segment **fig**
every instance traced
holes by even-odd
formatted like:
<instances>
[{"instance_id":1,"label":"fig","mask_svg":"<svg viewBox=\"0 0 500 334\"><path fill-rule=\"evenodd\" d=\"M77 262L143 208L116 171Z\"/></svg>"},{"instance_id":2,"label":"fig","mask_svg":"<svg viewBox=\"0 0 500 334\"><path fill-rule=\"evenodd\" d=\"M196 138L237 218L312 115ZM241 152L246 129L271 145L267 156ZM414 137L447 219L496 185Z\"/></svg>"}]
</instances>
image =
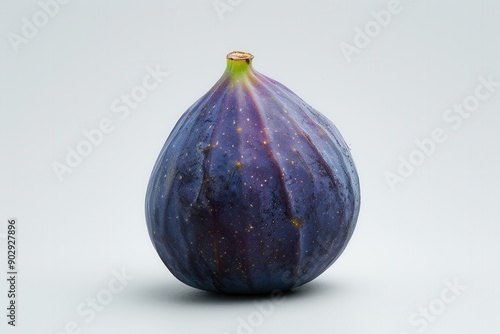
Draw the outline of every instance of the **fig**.
<instances>
[{"instance_id":1,"label":"fig","mask_svg":"<svg viewBox=\"0 0 500 334\"><path fill-rule=\"evenodd\" d=\"M176 278L190 286L208 291L241 294L267 293L276 290L285 291L311 281L327 269L343 252L354 230L360 207L360 192L358 175L348 147L338 130L326 117L306 103L286 87L254 70L252 65L253 57L250 53L236 51L227 55L227 66L222 76L211 89L183 114L168 137L154 166L147 189L145 208L148 231L153 244L162 261Z\"/></svg>"}]
</instances>

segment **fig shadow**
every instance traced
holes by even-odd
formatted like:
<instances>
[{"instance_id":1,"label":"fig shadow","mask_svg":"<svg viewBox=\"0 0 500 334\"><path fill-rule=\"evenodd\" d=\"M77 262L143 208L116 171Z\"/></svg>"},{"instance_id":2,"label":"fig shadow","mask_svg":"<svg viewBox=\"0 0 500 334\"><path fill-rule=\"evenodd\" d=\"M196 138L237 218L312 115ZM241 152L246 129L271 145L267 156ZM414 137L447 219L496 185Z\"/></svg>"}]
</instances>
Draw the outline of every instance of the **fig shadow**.
<instances>
[{"instance_id":1,"label":"fig shadow","mask_svg":"<svg viewBox=\"0 0 500 334\"><path fill-rule=\"evenodd\" d=\"M215 304L241 304L252 303L255 301L262 301L271 299L271 293L257 294L227 294L204 291L175 283L173 284L169 283L151 285L138 291L143 302L162 303L160 304L170 303L190 305ZM334 282L323 280L318 280L290 290L285 291L273 298L286 298L286 300L297 300L310 298L327 293L331 293L336 291L340 288Z\"/></svg>"}]
</instances>

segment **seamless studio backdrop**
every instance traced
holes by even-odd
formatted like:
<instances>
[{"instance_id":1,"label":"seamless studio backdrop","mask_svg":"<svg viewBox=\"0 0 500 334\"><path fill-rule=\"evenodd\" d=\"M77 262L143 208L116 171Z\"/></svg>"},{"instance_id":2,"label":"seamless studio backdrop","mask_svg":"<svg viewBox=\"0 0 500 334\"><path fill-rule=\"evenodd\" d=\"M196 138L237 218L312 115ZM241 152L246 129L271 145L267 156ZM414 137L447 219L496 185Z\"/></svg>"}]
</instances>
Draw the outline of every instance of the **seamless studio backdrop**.
<instances>
[{"instance_id":1,"label":"seamless studio backdrop","mask_svg":"<svg viewBox=\"0 0 500 334\"><path fill-rule=\"evenodd\" d=\"M0 259L7 277L7 219L17 218L16 328L8 324L10 282L0 279L1 333L286 333L373 333L388 334L500 332L500 324L495 319L500 308L498 223L500 88L500 3L492 0L466 1L395 0L273 1L254 0L133 1L1 0L0 5ZM155 161L171 129L184 111L212 87L225 69L225 55L236 49L254 54L253 68L285 85L335 123L348 143L361 179L361 211L354 235L338 261L316 280L283 296L229 297L197 291L177 281L158 258L147 233L144 212L146 186Z\"/></svg>"}]
</instances>

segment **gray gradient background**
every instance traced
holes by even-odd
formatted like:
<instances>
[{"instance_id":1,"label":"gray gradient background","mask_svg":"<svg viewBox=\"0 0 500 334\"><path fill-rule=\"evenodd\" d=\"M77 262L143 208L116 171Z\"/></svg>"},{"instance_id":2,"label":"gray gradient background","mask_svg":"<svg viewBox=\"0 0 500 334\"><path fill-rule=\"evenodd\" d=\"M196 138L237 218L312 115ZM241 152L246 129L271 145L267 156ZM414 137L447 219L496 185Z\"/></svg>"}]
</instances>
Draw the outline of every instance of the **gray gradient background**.
<instances>
[{"instance_id":1,"label":"gray gradient background","mask_svg":"<svg viewBox=\"0 0 500 334\"><path fill-rule=\"evenodd\" d=\"M2 310L1 333L59 333L72 320L86 333L237 333L238 321L256 312L255 299L225 298L192 289L177 281L161 263L147 235L144 214L146 184L158 153L178 117L216 82L225 68L225 55L236 48L255 54L254 66L260 72L283 83L336 123L352 150L362 185L362 208L355 234L341 258L318 279L284 298L259 326L250 328L253 333L420 333L409 321L410 316L439 296L446 279L456 279L467 288L426 328L425 333L500 332L499 245L499 125L500 88L454 131L441 119L445 111L474 92L480 75L500 80L500 1L467 1L400 0L403 10L348 64L338 46L344 41L352 44L356 27L373 20L369 12L386 8L389 1L242 1L220 19L210 0L184 1L70 1L16 54L7 39L8 32L20 33L23 17L29 18L40 9L36 1L0 0L0 209L0 233L5 233L7 217L18 217L20 238L19 328L9 328ZM397 169L399 155L407 157L416 147L413 141L427 137L436 126L444 129L449 137L406 181L391 192L383 173ZM51 168L52 161L63 162L67 145L74 148L83 138L82 130L95 128L103 117L111 118L116 129L60 183ZM110 109L112 101L142 82L146 68L158 65L172 74L122 121ZM77 306L106 287L113 270L123 270L135 277L90 324L76 313ZM1 310L7 304L5 279L0 280ZM5 240L1 240L1 268L5 268ZM268 304L269 297L256 299Z\"/></svg>"}]
</instances>

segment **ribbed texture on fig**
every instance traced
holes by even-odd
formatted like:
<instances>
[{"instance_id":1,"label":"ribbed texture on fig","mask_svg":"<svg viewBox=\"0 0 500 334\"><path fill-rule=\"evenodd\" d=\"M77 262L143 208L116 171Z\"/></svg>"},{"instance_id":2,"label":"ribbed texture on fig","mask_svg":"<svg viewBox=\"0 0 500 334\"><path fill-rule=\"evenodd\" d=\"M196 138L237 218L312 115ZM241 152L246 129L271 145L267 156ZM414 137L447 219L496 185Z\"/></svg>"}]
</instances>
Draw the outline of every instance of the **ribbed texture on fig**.
<instances>
[{"instance_id":1,"label":"ribbed texture on fig","mask_svg":"<svg viewBox=\"0 0 500 334\"><path fill-rule=\"evenodd\" d=\"M336 127L325 117L283 85L255 71L252 66L252 55L242 52L228 54L226 71L214 86L185 112L175 126L163 147L152 172L146 196L146 219L150 236L159 256L175 277L194 288L227 293L266 293L275 289L286 290L311 281L328 268L344 250L354 230L360 208L360 194L358 177L349 149Z\"/></svg>"}]
</instances>

